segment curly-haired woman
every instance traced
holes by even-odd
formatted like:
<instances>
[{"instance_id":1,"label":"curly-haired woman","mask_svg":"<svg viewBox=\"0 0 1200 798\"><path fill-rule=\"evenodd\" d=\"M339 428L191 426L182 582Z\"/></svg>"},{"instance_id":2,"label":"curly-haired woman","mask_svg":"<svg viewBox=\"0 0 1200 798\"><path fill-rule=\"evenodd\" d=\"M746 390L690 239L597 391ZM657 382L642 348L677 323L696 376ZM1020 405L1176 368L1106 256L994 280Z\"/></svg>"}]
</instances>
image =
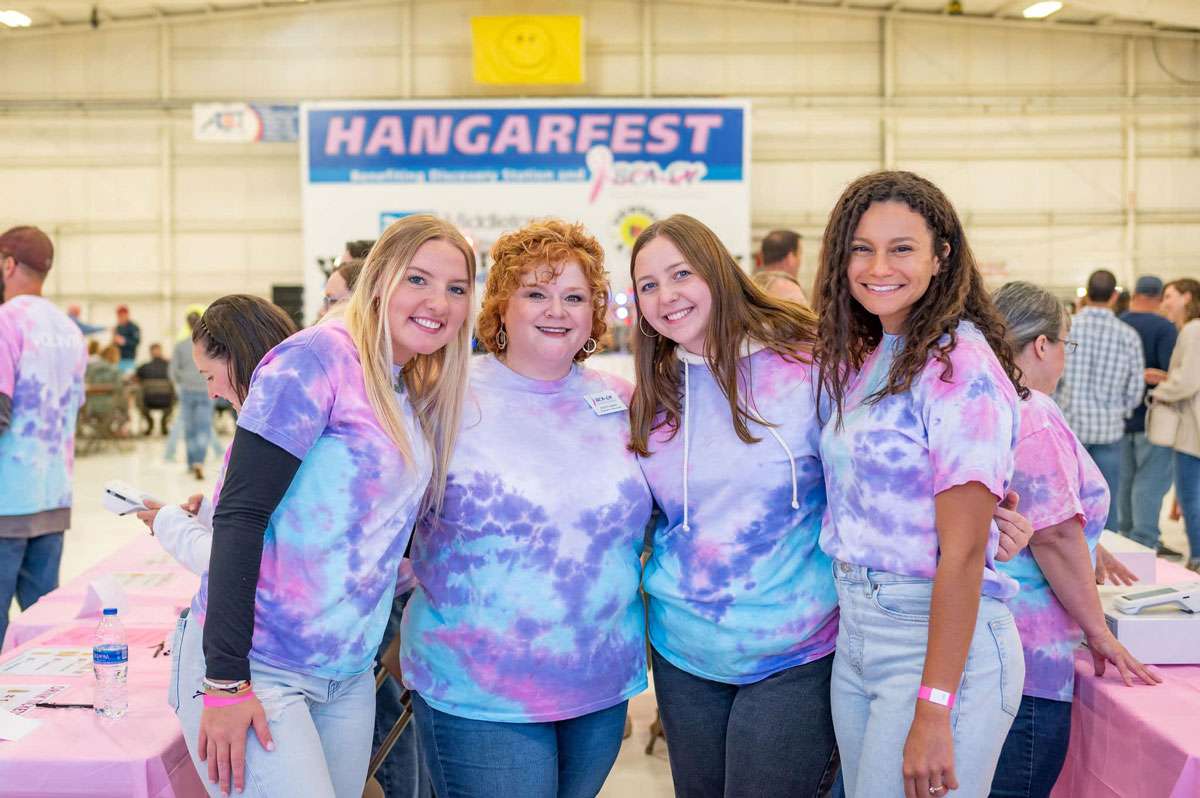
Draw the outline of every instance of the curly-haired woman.
<instances>
[{"instance_id":1,"label":"curly-haired woman","mask_svg":"<svg viewBox=\"0 0 1200 798\"><path fill-rule=\"evenodd\" d=\"M604 334L608 287L601 246L581 225L545 219L503 236L495 244L476 337L490 353L472 364L468 397L441 513L424 518L416 533L411 555L419 584L403 616L401 660L406 682L413 691L416 723L438 798L509 795L525 798L589 798L599 791L619 751L628 699L646 688L643 609L638 591L643 533L650 514L650 496L635 455L627 449L629 383L582 366Z\"/></svg>"},{"instance_id":2,"label":"curly-haired woman","mask_svg":"<svg viewBox=\"0 0 1200 798\"><path fill-rule=\"evenodd\" d=\"M1004 602L1016 592L1016 582L995 569L999 533L992 517L1012 478L1020 387L1004 324L988 296L956 212L944 194L929 181L908 172L878 172L851 182L836 204L824 235L815 301L821 321L816 352L822 387L834 405L820 442L829 505L820 545L833 558L841 618L832 678L832 711L849 796L943 796L949 788L964 796L986 796L1006 736L1020 704L1025 664L1014 620Z\"/></svg>"}]
</instances>

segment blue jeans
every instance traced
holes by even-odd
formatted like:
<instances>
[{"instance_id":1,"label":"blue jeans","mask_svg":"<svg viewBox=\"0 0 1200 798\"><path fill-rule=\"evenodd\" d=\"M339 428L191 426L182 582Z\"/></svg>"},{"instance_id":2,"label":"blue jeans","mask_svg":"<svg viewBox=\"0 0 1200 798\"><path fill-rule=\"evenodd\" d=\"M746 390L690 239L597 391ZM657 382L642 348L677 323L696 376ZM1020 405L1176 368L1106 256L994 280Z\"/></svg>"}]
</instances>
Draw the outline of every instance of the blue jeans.
<instances>
[{"instance_id":1,"label":"blue jeans","mask_svg":"<svg viewBox=\"0 0 1200 798\"><path fill-rule=\"evenodd\" d=\"M847 796L854 798L903 795L903 749L911 726L926 657L933 580L880 572L844 562L833 563L840 607L840 623L831 686L832 711ZM951 718L955 772L960 785L953 798L981 798L988 794L1001 750L1020 705L1025 672L1024 657L1014 619L1003 602L983 596Z\"/></svg>"},{"instance_id":2,"label":"blue jeans","mask_svg":"<svg viewBox=\"0 0 1200 798\"><path fill-rule=\"evenodd\" d=\"M760 796L818 796L821 785L835 765L836 746L830 709L830 683L833 655L781 671L757 682L743 685L727 684L698 677L675 666L652 649L654 684L667 743L675 794L680 798L756 798Z\"/></svg>"},{"instance_id":3,"label":"blue jeans","mask_svg":"<svg viewBox=\"0 0 1200 798\"><path fill-rule=\"evenodd\" d=\"M382 762L375 775L387 798L429 798L432 794L429 774L420 755L415 721L410 720L386 759ZM373 750L378 749L396 721L405 710L402 701L403 689L392 679L388 679L377 693L374 729ZM381 656L394 636L399 634L403 610L411 594L411 590L395 598L377 659Z\"/></svg>"},{"instance_id":4,"label":"blue jeans","mask_svg":"<svg viewBox=\"0 0 1200 798\"><path fill-rule=\"evenodd\" d=\"M206 392L188 391L181 391L180 404L186 442L187 464L189 468L202 464L205 460L213 423L213 403Z\"/></svg>"},{"instance_id":5,"label":"blue jeans","mask_svg":"<svg viewBox=\"0 0 1200 798\"><path fill-rule=\"evenodd\" d=\"M422 750L430 771L437 798L494 798L499 795L526 798L594 798L603 785L620 749L628 702L575 718L550 722L517 723L484 721L460 717L432 708L414 692L413 705Z\"/></svg>"},{"instance_id":6,"label":"blue jeans","mask_svg":"<svg viewBox=\"0 0 1200 798\"><path fill-rule=\"evenodd\" d=\"M1176 450L1175 455L1175 469L1176 493L1184 521L1189 547L1189 560L1200 559L1200 458Z\"/></svg>"},{"instance_id":7,"label":"blue jeans","mask_svg":"<svg viewBox=\"0 0 1200 798\"><path fill-rule=\"evenodd\" d=\"M304 796L308 798L358 798L363 792L371 751L372 723L375 706L374 674L370 671L341 681L322 679L269 666L250 660L253 688L265 711L276 750L269 752L262 748L253 730L248 730L245 749L246 765L245 797L272 798L279 796ZM208 765L198 759L197 744L203 700L198 697L206 667L202 648L203 627L185 616L179 620L172 644L172 672L168 690L169 700L179 718L191 758L212 798L222 795L218 786L208 782Z\"/></svg>"},{"instance_id":8,"label":"blue jeans","mask_svg":"<svg viewBox=\"0 0 1200 798\"><path fill-rule=\"evenodd\" d=\"M1048 798L1065 762L1070 735L1072 702L1023 695L1018 715L1005 742L990 793L990 798Z\"/></svg>"},{"instance_id":9,"label":"blue jeans","mask_svg":"<svg viewBox=\"0 0 1200 798\"><path fill-rule=\"evenodd\" d=\"M0 538L0 645L2 645L8 625L10 607L15 596L20 608L24 610L48 593L57 588L64 536L64 532L54 532L30 538Z\"/></svg>"},{"instance_id":10,"label":"blue jeans","mask_svg":"<svg viewBox=\"0 0 1200 798\"><path fill-rule=\"evenodd\" d=\"M1144 433L1126 433L1122 440L1122 460L1118 501L1118 531L1133 540L1153 549L1158 545L1160 537L1159 521L1164 498L1172 483L1172 449L1151 444Z\"/></svg>"},{"instance_id":11,"label":"blue jeans","mask_svg":"<svg viewBox=\"0 0 1200 798\"><path fill-rule=\"evenodd\" d=\"M1119 496L1119 492L1122 467L1122 441L1120 440L1111 443L1101 444L1084 444L1084 448L1092 458L1101 472L1108 486L1110 498ZM1107 528L1115 525L1115 518L1106 524Z\"/></svg>"}]
</instances>

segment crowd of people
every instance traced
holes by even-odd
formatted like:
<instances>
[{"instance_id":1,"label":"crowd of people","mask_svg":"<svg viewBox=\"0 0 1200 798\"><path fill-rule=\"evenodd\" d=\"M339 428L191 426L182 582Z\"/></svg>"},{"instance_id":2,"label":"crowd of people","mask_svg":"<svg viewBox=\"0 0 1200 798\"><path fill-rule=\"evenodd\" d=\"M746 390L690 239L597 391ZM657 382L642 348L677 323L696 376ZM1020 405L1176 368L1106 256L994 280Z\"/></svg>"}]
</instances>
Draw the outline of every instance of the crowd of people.
<instances>
[{"instance_id":1,"label":"crowd of people","mask_svg":"<svg viewBox=\"0 0 1200 798\"><path fill-rule=\"evenodd\" d=\"M595 796L616 760L630 700L653 680L677 796L1048 796L1066 757L1076 647L1086 639L1097 675L1114 666L1127 684L1160 682L1107 629L1095 585L1110 571L1129 578L1097 543L1117 494L1121 531L1157 546L1157 508L1174 476L1195 569L1200 548L1200 433L1193 405L1200 392L1200 283L1140 278L1128 316L1111 313L1117 282L1107 271L1091 275L1084 306L1073 316L1053 294L1021 281L987 292L956 210L938 187L911 172L882 171L851 182L831 210L810 298L797 283L800 237L778 230L763 240L763 268L751 278L701 220L675 214L639 234L627 267L636 307L633 384L586 364L606 338L610 289L603 248L581 224L540 219L497 240L474 325L475 252L456 227L430 215L405 216L329 277L319 323L300 331L272 304L243 294L221 298L195 317L170 360L195 366L194 393L229 400L239 417L214 493L140 514L170 552L202 579L175 632L170 697L196 767L216 794L359 796L373 746L400 707L376 702L374 670L387 640L398 633L400 662L416 721L388 794ZM0 237L6 303L0 309L0 601L27 600L54 580L28 577L69 522L70 441L83 391L82 332L39 293L53 255L21 227ZM1148 383L1152 420L1139 428L1136 413ZM1175 414L1172 440L1158 434L1160 410ZM1155 301L1179 336L1169 348ZM9 513L10 475L26 501Z\"/></svg>"}]
</instances>

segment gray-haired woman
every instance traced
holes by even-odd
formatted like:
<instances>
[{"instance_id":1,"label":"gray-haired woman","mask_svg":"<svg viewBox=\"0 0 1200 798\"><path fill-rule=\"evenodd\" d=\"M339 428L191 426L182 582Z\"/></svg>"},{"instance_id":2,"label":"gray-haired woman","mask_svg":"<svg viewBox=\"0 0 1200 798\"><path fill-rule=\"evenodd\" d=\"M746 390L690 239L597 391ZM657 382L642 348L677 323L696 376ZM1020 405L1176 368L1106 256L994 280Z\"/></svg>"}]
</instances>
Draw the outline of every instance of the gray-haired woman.
<instances>
[{"instance_id":1,"label":"gray-haired woman","mask_svg":"<svg viewBox=\"0 0 1200 798\"><path fill-rule=\"evenodd\" d=\"M1069 427L1051 396L1062 374L1067 354L1077 346L1067 338L1069 319L1057 298L1027 282L1010 282L996 292L993 300L1008 324L1007 335L1031 396L1020 403L1020 431L1015 451L1012 487L1021 497L1021 510L1036 530L1028 548L998 567L1019 582L1021 590L1008 604L1019 630L1025 656L1026 674L1021 704L1004 746L991 789L992 798L1049 796L1065 760L1069 737L1075 651L1082 635L1087 640L1097 675L1103 674L1106 662L1112 662L1131 686L1133 674L1149 685L1161 680L1130 655L1108 630L1094 584L1092 554L1108 515L1110 496L1104 477Z\"/></svg>"}]
</instances>

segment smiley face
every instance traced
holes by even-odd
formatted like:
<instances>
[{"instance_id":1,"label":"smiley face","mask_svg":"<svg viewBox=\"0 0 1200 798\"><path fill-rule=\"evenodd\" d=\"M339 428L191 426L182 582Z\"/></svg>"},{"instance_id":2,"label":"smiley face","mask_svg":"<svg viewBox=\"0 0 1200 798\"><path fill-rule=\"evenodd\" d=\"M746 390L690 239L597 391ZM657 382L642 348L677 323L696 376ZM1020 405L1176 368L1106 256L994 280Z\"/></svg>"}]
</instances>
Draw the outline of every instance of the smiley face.
<instances>
[{"instance_id":1,"label":"smiley face","mask_svg":"<svg viewBox=\"0 0 1200 798\"><path fill-rule=\"evenodd\" d=\"M497 51L498 58L505 66L524 73L535 75L543 71L553 63L555 54L554 42L546 29L536 21L528 20L517 20L508 26L499 37Z\"/></svg>"}]
</instances>

